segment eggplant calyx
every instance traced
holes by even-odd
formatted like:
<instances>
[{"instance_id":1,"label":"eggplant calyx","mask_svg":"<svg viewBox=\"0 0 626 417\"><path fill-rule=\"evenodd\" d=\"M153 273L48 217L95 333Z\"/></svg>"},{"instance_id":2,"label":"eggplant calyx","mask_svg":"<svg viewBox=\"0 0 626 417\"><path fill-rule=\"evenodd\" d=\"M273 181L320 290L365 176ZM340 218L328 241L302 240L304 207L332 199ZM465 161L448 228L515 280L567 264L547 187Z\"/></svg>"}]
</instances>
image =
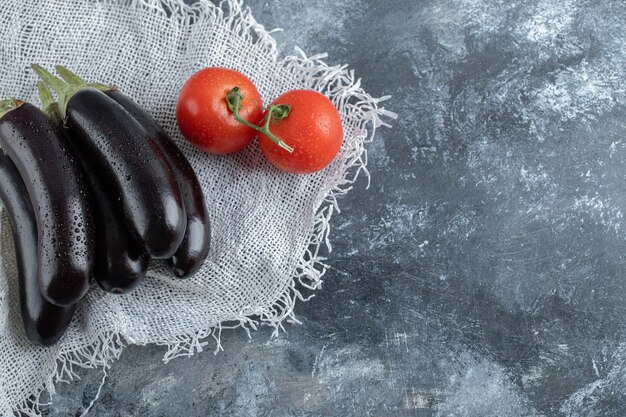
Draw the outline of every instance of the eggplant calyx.
<instances>
[{"instance_id":1,"label":"eggplant calyx","mask_svg":"<svg viewBox=\"0 0 626 417\"><path fill-rule=\"evenodd\" d=\"M15 99L16 98L10 98L12 99L0 100L0 118L7 114L9 112L19 107L23 104L23 101Z\"/></svg>"},{"instance_id":2,"label":"eggplant calyx","mask_svg":"<svg viewBox=\"0 0 626 417\"><path fill-rule=\"evenodd\" d=\"M37 64L32 64L31 67L33 70L47 86L56 92L59 98L58 100L57 109L61 119L65 119L65 112L67 104L72 95L78 91L78 86L71 86L49 72L41 66ZM44 110L51 107L47 93L40 88L39 87L39 92Z\"/></svg>"},{"instance_id":3,"label":"eggplant calyx","mask_svg":"<svg viewBox=\"0 0 626 417\"><path fill-rule=\"evenodd\" d=\"M56 65L55 70L60 77L66 82L71 85L83 85L88 84L84 80L64 66Z\"/></svg>"},{"instance_id":4,"label":"eggplant calyx","mask_svg":"<svg viewBox=\"0 0 626 417\"><path fill-rule=\"evenodd\" d=\"M90 87L102 91L106 91L115 89L115 87L100 83L95 82L91 83L87 82L71 71L68 68L61 65L56 65L55 70L64 81L71 85L86 87Z\"/></svg>"},{"instance_id":5,"label":"eggplant calyx","mask_svg":"<svg viewBox=\"0 0 626 417\"><path fill-rule=\"evenodd\" d=\"M109 89L109 87L98 83L87 83L66 68L61 66L56 66L57 70L61 69L63 79L52 74L38 64L32 64L31 67L33 70L47 86L56 92L58 96L57 113L62 121L66 116L67 104L74 94L83 89L88 88L94 88L103 91ZM44 112L46 107L50 108L51 104L44 104Z\"/></svg>"},{"instance_id":6,"label":"eggplant calyx","mask_svg":"<svg viewBox=\"0 0 626 417\"><path fill-rule=\"evenodd\" d=\"M40 80L37 84L38 91L41 103L42 103L42 111L52 120L58 125L62 120L60 113L59 108L58 102L54 100L52 93L47 84Z\"/></svg>"}]
</instances>

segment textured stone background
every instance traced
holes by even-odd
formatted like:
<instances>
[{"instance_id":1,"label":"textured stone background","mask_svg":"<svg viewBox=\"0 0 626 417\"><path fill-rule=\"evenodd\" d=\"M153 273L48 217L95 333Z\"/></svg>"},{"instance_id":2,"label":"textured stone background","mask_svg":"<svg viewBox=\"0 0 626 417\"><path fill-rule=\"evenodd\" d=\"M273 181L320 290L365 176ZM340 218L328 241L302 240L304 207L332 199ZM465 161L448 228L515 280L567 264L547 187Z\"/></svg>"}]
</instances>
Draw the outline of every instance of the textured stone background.
<instances>
[{"instance_id":1,"label":"textured stone background","mask_svg":"<svg viewBox=\"0 0 626 417\"><path fill-rule=\"evenodd\" d=\"M391 94L395 99L386 106L400 115L393 129L382 130L369 148L370 190L362 180L341 203L342 213L333 218L331 268L317 297L296 309L303 326L289 326L279 339L268 340L269 330L260 330L249 341L242 331L223 334L225 352L215 356L210 352L162 365L162 347L130 347L113 366L99 401L90 416L360 416L626 416L626 347L625 228L622 208L626 202L625 80L626 76L626 4L607 0L533 0L521 2L466 0L416 1L265 0L248 2L258 20L269 28L283 27L275 36L283 53L291 53L296 44L309 53L329 52L328 63L348 63L363 80L363 87L374 96ZM60 387L53 406L44 410L47 416L79 415L96 393L102 374L89 370L81 381Z\"/></svg>"}]
</instances>

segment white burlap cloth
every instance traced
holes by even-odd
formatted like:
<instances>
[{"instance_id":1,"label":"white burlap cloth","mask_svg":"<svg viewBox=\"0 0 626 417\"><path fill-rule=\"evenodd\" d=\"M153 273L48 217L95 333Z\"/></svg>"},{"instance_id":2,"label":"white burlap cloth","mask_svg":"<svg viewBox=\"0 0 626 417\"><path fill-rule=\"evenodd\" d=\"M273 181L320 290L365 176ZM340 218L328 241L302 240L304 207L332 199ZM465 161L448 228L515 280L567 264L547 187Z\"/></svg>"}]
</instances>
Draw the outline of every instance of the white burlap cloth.
<instances>
[{"instance_id":1,"label":"white burlap cloth","mask_svg":"<svg viewBox=\"0 0 626 417\"><path fill-rule=\"evenodd\" d=\"M356 175L365 167L364 143L383 116L394 116L378 107L378 101L363 92L351 72L344 67L328 67L317 57L308 58L302 53L278 61L274 40L238 1L226 1L217 6L203 0L189 7L180 0L100 1L34 1L14 0L1 2L0 63L0 97L16 97L39 104L30 64L36 62L51 70L56 63L65 65L87 80L112 83L149 110L179 143L196 170L203 187L212 223L212 245L208 260L198 274L187 280L173 280L160 265L153 266L146 281L133 293L122 296L109 295L94 286L78 310L74 320L62 341L52 348L33 347L24 336L19 315L13 248L6 219L2 223L2 261L0 265L0 415L8 415L17 410L36 416L42 392L54 393L54 383L74 377L77 367L105 367L121 353L124 345L155 343L168 346L164 360L209 349L220 350L219 335L223 328L242 326L248 330L265 323L279 329L283 320L293 318L294 303L303 297L300 289L317 289L325 267L319 250L328 244L328 221L336 207L335 196L347 192ZM257 85L265 103L291 88L311 88L326 93L341 112L345 139L339 156L326 170L313 175L299 176L282 173L267 164L255 143L234 156L213 156L198 151L184 143L176 127L174 111L177 95L186 78L204 66L224 66L242 71Z\"/></svg>"}]
</instances>

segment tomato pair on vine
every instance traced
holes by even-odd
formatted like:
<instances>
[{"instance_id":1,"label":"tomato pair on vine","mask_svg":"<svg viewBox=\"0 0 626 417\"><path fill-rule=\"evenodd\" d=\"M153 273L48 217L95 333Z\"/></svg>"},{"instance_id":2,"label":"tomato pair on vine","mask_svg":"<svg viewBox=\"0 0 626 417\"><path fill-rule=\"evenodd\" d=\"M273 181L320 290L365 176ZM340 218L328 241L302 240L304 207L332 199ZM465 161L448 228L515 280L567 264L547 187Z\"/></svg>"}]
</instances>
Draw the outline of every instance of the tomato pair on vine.
<instances>
[{"instance_id":1,"label":"tomato pair on vine","mask_svg":"<svg viewBox=\"0 0 626 417\"><path fill-rule=\"evenodd\" d=\"M323 169L335 158L341 146L343 134L340 116L331 101L322 94L311 90L292 90L276 98L267 108L263 108L261 97L255 85L244 75L237 71L225 68L210 67L196 72L185 83L179 96L176 113L179 128L186 139L204 151L216 154L226 154L239 151L249 144L258 133L260 149L272 164L283 171L294 173L311 173Z\"/></svg>"}]
</instances>

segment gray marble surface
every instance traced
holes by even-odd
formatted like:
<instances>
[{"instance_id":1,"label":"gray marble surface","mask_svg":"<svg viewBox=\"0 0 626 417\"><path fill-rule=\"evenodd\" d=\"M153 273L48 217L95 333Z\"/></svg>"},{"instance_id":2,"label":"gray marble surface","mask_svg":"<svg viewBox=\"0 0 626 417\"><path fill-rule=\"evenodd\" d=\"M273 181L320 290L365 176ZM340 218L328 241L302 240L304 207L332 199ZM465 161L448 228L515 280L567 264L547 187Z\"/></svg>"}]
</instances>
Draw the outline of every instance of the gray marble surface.
<instances>
[{"instance_id":1,"label":"gray marble surface","mask_svg":"<svg viewBox=\"0 0 626 417\"><path fill-rule=\"evenodd\" d=\"M626 94L626 4L614 0L532 0L520 2L467 0L415 1L266 0L248 2L257 19L268 28L281 27L285 30L274 34L283 53L291 53L296 44L311 54L328 51L328 63L351 65L371 95L394 95L386 107L401 115L392 129L382 129L369 148L370 190L362 179L340 203L343 211L332 219L333 250L323 289L309 302L296 307L302 326L291 326L275 340L266 328L248 338L242 331L223 334L224 352L214 356L211 352L162 364L162 347L130 347L114 365L91 416L299 416L626 416L626 295L625 258ZM53 405L43 410L46 416L79 415L96 393L102 374L89 370L79 382L60 386Z\"/></svg>"}]
</instances>

